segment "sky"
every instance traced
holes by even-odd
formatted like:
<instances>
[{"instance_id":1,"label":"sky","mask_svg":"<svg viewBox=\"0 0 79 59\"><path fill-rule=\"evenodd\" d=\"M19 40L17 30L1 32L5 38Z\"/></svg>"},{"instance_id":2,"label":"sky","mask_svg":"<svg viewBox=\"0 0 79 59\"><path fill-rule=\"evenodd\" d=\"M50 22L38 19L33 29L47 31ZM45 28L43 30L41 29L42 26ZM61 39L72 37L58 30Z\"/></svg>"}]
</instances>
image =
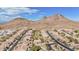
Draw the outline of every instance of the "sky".
<instances>
[{"instance_id":1,"label":"sky","mask_svg":"<svg viewBox=\"0 0 79 59\"><path fill-rule=\"evenodd\" d=\"M79 21L79 7L2 7L4 8L0 8L0 23L2 23L7 22L19 17L20 18L24 18L34 21L42 19L44 16L50 16L58 13L59 14L60 14L66 17L66 18L70 18L68 19L75 21Z\"/></svg>"}]
</instances>

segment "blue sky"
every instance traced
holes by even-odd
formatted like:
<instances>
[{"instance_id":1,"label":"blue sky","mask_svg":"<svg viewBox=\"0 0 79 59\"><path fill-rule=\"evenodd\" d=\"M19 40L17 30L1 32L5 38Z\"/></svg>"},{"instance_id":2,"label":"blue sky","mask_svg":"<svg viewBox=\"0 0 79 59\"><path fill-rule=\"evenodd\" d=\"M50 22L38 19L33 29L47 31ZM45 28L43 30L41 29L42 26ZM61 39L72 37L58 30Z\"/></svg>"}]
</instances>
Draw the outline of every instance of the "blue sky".
<instances>
[{"instance_id":1,"label":"blue sky","mask_svg":"<svg viewBox=\"0 0 79 59\"><path fill-rule=\"evenodd\" d=\"M79 8L77 7L25 7L27 8L23 7L8 7L10 8L7 7L5 8L0 8L0 23L2 23L7 22L19 17L24 18L35 21L36 20L38 20L45 16L48 16L53 15L57 13L58 13L70 19L71 20L75 21L79 21Z\"/></svg>"}]
</instances>

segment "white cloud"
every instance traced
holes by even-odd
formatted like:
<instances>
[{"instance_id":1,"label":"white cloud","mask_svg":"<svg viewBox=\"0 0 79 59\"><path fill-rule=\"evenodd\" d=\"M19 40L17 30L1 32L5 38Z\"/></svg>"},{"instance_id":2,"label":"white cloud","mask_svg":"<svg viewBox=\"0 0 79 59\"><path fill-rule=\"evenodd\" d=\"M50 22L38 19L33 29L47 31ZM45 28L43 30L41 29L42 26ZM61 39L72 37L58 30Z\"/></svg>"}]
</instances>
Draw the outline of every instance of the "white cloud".
<instances>
[{"instance_id":1,"label":"white cloud","mask_svg":"<svg viewBox=\"0 0 79 59\"><path fill-rule=\"evenodd\" d=\"M17 7L13 8L9 7L10 8L0 8L0 21L9 21L13 18L21 17L20 14L25 13L28 15L31 15L40 11L40 10L29 8L21 7L23 8Z\"/></svg>"},{"instance_id":2,"label":"white cloud","mask_svg":"<svg viewBox=\"0 0 79 59\"><path fill-rule=\"evenodd\" d=\"M0 8L0 10L2 10L2 12L0 12L0 14L4 14L11 15L16 15L22 13L26 13L31 14L36 13L40 10L28 8L22 7L23 8L17 7L15 8Z\"/></svg>"}]
</instances>

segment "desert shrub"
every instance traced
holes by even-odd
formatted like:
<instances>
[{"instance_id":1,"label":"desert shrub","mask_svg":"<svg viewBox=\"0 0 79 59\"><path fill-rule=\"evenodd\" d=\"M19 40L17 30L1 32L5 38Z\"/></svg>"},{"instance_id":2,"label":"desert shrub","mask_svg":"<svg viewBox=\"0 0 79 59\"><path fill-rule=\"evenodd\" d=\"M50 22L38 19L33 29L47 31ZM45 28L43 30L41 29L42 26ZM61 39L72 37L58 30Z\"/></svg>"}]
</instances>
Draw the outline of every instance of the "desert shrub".
<instances>
[{"instance_id":1,"label":"desert shrub","mask_svg":"<svg viewBox=\"0 0 79 59\"><path fill-rule=\"evenodd\" d=\"M61 36L65 36L65 33L61 33L60 32Z\"/></svg>"},{"instance_id":2,"label":"desert shrub","mask_svg":"<svg viewBox=\"0 0 79 59\"><path fill-rule=\"evenodd\" d=\"M6 39L6 37L4 36L2 36L1 39Z\"/></svg>"},{"instance_id":3,"label":"desert shrub","mask_svg":"<svg viewBox=\"0 0 79 59\"><path fill-rule=\"evenodd\" d=\"M53 48L49 45L51 44L47 44L45 45L47 50L51 50Z\"/></svg>"},{"instance_id":4,"label":"desert shrub","mask_svg":"<svg viewBox=\"0 0 79 59\"><path fill-rule=\"evenodd\" d=\"M65 37L70 40L68 41L71 42L75 39L74 38L67 36Z\"/></svg>"},{"instance_id":5,"label":"desert shrub","mask_svg":"<svg viewBox=\"0 0 79 59\"><path fill-rule=\"evenodd\" d=\"M54 29L55 32L58 32L56 31L58 30Z\"/></svg>"},{"instance_id":6,"label":"desert shrub","mask_svg":"<svg viewBox=\"0 0 79 59\"><path fill-rule=\"evenodd\" d=\"M2 42L6 41L6 39L0 39L0 42Z\"/></svg>"},{"instance_id":7,"label":"desert shrub","mask_svg":"<svg viewBox=\"0 0 79 59\"><path fill-rule=\"evenodd\" d=\"M8 34L7 37L12 37L13 34Z\"/></svg>"},{"instance_id":8,"label":"desert shrub","mask_svg":"<svg viewBox=\"0 0 79 59\"><path fill-rule=\"evenodd\" d=\"M76 37L79 38L79 34L76 34Z\"/></svg>"},{"instance_id":9,"label":"desert shrub","mask_svg":"<svg viewBox=\"0 0 79 59\"><path fill-rule=\"evenodd\" d=\"M2 39L1 41L0 39L0 42L2 42L6 41L6 39Z\"/></svg>"},{"instance_id":10,"label":"desert shrub","mask_svg":"<svg viewBox=\"0 0 79 59\"><path fill-rule=\"evenodd\" d=\"M78 33L79 33L79 30L76 30L73 32Z\"/></svg>"},{"instance_id":11,"label":"desert shrub","mask_svg":"<svg viewBox=\"0 0 79 59\"><path fill-rule=\"evenodd\" d=\"M31 48L30 49L30 50L34 51L38 51L42 48L39 46L37 46L33 44Z\"/></svg>"},{"instance_id":12,"label":"desert shrub","mask_svg":"<svg viewBox=\"0 0 79 59\"><path fill-rule=\"evenodd\" d=\"M79 41L76 39L73 41L77 44L79 44Z\"/></svg>"},{"instance_id":13,"label":"desert shrub","mask_svg":"<svg viewBox=\"0 0 79 59\"><path fill-rule=\"evenodd\" d=\"M30 27L27 28L28 30L32 30L32 28Z\"/></svg>"},{"instance_id":14,"label":"desert shrub","mask_svg":"<svg viewBox=\"0 0 79 59\"><path fill-rule=\"evenodd\" d=\"M8 38L9 40L9 36L3 36L0 38L0 42L3 42L7 40Z\"/></svg>"},{"instance_id":15,"label":"desert shrub","mask_svg":"<svg viewBox=\"0 0 79 59\"><path fill-rule=\"evenodd\" d=\"M69 42L73 42L77 44L78 42L79 44L79 41L77 39L70 37L66 36L69 40Z\"/></svg>"},{"instance_id":16,"label":"desert shrub","mask_svg":"<svg viewBox=\"0 0 79 59\"><path fill-rule=\"evenodd\" d=\"M40 31L38 30L33 30L32 36L33 40L37 40L40 39L43 43L43 40L44 42L43 37Z\"/></svg>"},{"instance_id":17,"label":"desert shrub","mask_svg":"<svg viewBox=\"0 0 79 59\"><path fill-rule=\"evenodd\" d=\"M62 33L58 32L59 35Z\"/></svg>"}]
</instances>

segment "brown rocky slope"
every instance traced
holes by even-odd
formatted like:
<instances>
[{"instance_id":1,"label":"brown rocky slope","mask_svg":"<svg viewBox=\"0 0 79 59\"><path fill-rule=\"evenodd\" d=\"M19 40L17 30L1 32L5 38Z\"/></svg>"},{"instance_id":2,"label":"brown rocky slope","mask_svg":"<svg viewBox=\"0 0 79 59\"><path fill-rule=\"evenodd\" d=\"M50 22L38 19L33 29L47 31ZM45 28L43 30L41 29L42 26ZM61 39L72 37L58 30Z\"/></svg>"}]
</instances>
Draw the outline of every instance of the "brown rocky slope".
<instances>
[{"instance_id":1,"label":"brown rocky slope","mask_svg":"<svg viewBox=\"0 0 79 59\"><path fill-rule=\"evenodd\" d=\"M10 28L21 27L32 27L38 29L44 29L57 28L70 28L68 27L72 28L77 27L78 28L79 27L79 23L77 22L72 21L63 16L59 14L54 14L56 15L50 16L45 17L38 21L32 21L22 18L17 18L7 23L0 25L2 29Z\"/></svg>"}]
</instances>

